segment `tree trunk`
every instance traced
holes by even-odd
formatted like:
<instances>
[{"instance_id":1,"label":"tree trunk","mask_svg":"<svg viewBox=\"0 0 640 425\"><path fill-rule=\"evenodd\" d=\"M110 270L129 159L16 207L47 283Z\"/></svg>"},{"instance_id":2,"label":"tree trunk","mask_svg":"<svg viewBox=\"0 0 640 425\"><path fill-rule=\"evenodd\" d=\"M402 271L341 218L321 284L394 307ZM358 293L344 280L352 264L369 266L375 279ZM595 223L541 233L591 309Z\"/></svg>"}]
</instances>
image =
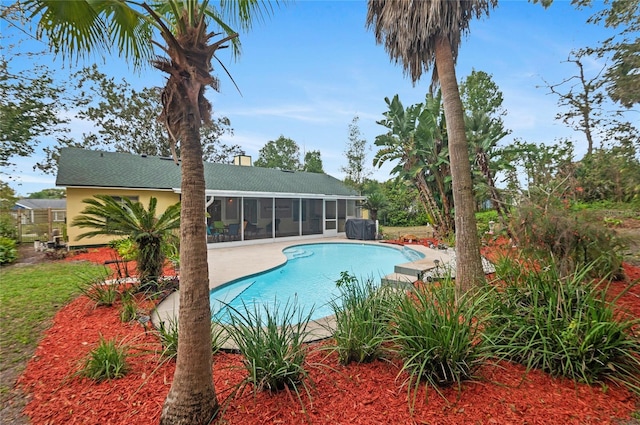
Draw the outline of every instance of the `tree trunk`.
<instances>
[{"instance_id":1,"label":"tree trunk","mask_svg":"<svg viewBox=\"0 0 640 425\"><path fill-rule=\"evenodd\" d=\"M455 73L455 69L450 42L447 37L441 34L436 37L435 50L435 61L442 92L449 144L450 165L455 213L456 285L456 292L458 297L484 283L484 275L480 253L480 248L474 211L475 201L472 188L471 169L465 130L464 115Z\"/></svg>"},{"instance_id":2,"label":"tree trunk","mask_svg":"<svg viewBox=\"0 0 640 425\"><path fill-rule=\"evenodd\" d=\"M171 388L164 404L160 423L164 425L173 424L209 424L218 412L218 403L213 383L211 341L211 326L205 220L205 187L204 170L199 132L199 115L190 104L183 116L181 126L181 159L182 175L181 192L180 259L181 263L178 349L176 368Z\"/></svg>"}]
</instances>

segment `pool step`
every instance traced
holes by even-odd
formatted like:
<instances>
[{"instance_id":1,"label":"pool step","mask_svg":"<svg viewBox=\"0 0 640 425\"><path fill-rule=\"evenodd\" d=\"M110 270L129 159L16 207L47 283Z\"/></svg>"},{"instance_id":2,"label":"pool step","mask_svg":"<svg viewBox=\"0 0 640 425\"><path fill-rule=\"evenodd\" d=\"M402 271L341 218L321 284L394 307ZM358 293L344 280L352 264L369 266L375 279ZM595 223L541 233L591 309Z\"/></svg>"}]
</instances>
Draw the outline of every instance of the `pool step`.
<instances>
[{"instance_id":1,"label":"pool step","mask_svg":"<svg viewBox=\"0 0 640 425\"><path fill-rule=\"evenodd\" d=\"M384 286L390 286L398 288L412 288L414 284L417 280L416 276L396 272L391 274L387 275L381 279L381 284Z\"/></svg>"},{"instance_id":2,"label":"pool step","mask_svg":"<svg viewBox=\"0 0 640 425\"><path fill-rule=\"evenodd\" d=\"M429 258L425 258L419 260L407 263L399 264L394 267L394 272L400 274L413 276L417 279L421 278L426 272L436 267L434 259Z\"/></svg>"}]
</instances>

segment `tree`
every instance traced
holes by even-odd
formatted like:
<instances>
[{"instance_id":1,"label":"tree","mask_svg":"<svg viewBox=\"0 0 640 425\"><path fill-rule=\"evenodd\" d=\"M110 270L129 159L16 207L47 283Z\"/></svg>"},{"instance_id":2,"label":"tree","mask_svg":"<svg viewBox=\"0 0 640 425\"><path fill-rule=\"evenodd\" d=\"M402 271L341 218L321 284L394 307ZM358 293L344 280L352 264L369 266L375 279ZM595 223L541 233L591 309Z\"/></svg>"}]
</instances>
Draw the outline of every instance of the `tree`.
<instances>
[{"instance_id":1,"label":"tree","mask_svg":"<svg viewBox=\"0 0 640 425\"><path fill-rule=\"evenodd\" d=\"M161 112L161 88L157 87L145 88L140 91L133 89L126 80L118 82L99 71L96 64L89 68L85 68L75 74L72 79L78 81L71 103L79 110L76 114L76 118L90 122L92 130L82 136L81 141L70 138L59 138L55 146L45 148L46 159L35 166L48 174L56 171L61 147L78 147L156 156L172 156L171 145L164 126L157 118ZM230 146L223 144L219 140L222 135L233 133L227 117L220 117L201 127L200 134L203 147L203 160L210 162L218 162L231 163L234 156L241 153L240 147L236 145ZM180 147L176 146L176 155L180 157Z\"/></svg>"},{"instance_id":2,"label":"tree","mask_svg":"<svg viewBox=\"0 0 640 425\"><path fill-rule=\"evenodd\" d=\"M310 151L305 154L304 160L303 171L307 172L318 173L324 173L322 161L321 154L319 150L315 151Z\"/></svg>"},{"instance_id":3,"label":"tree","mask_svg":"<svg viewBox=\"0 0 640 425\"><path fill-rule=\"evenodd\" d=\"M218 81L211 73L213 55L229 41L237 54L238 50L237 34L222 18L227 18L246 29L250 27L252 15L270 12L270 7L255 0L221 1L217 10L206 1L188 0L172 0L150 4L119 0L62 2L55 0L27 0L26 5L31 20L37 23L37 35L47 38L54 51L72 59L88 56L98 50L114 51L128 60L138 69L149 63L169 76L162 94L163 109L160 118L165 125L172 144L179 144L181 149L181 207L180 250L181 268L178 351L174 378L161 415L161 424L206 424L215 417L219 407L212 378L212 369L208 272L205 219L205 184L199 128L210 121L211 105L204 95L207 86L218 89ZM222 30L221 34L208 29L210 23ZM154 54L157 46L163 56Z\"/></svg>"},{"instance_id":4,"label":"tree","mask_svg":"<svg viewBox=\"0 0 640 425\"><path fill-rule=\"evenodd\" d=\"M607 81L603 74L607 68L602 67L596 75L588 76L583 63L585 59L591 59L586 50L572 51L567 61L577 66L577 74L565 79L559 83L553 84L544 81L551 93L557 96L559 106L565 107L566 111L557 114L556 118L563 121L567 125L575 130L584 134L587 142L587 151L585 159L594 152L594 143L599 139L603 141L612 140L618 140L637 137L637 131L630 123L623 121L623 111L610 109L606 100L605 88Z\"/></svg>"},{"instance_id":5,"label":"tree","mask_svg":"<svg viewBox=\"0 0 640 425\"><path fill-rule=\"evenodd\" d=\"M464 115L455 72L455 64L462 34L468 32L470 19L488 14L489 9L497 5L497 0L450 1L427 0L414 2L404 2L389 0L368 0L367 26L373 28L377 43L383 43L393 61L402 62L405 73L409 75L414 83L420 79L423 71L435 65L432 81L439 82L442 92L447 128L455 210L456 244L456 294L461 295L484 282L484 273L479 249L471 175L464 121Z\"/></svg>"},{"instance_id":6,"label":"tree","mask_svg":"<svg viewBox=\"0 0 640 425\"><path fill-rule=\"evenodd\" d=\"M78 239L100 235L122 236L129 237L137 248L137 267L140 289L144 291L157 292L159 280L162 274L165 257L161 245L172 236L174 230L180 228L180 202L170 206L157 218L157 199L151 196L147 210L140 202L134 202L127 198L117 199L109 195L96 195L92 198L82 200L87 205L81 213L73 219L71 226L93 229L79 235Z\"/></svg>"},{"instance_id":7,"label":"tree","mask_svg":"<svg viewBox=\"0 0 640 425\"><path fill-rule=\"evenodd\" d=\"M450 171L447 156L447 140L439 93L436 97L429 94L425 102L404 108L397 95L391 100L384 98L389 110L384 113L385 118L376 123L387 128L389 132L376 137L375 145L381 147L374 157L373 166L379 166L388 161L397 161L397 165L390 171L415 186L430 222L440 237L448 238L453 228L451 205L451 188L449 184Z\"/></svg>"},{"instance_id":8,"label":"tree","mask_svg":"<svg viewBox=\"0 0 640 425\"><path fill-rule=\"evenodd\" d=\"M378 220L378 211L383 209L387 204L387 200L382 192L373 192L367 196L366 200L363 202L362 206L367 209L370 213L370 219L374 221Z\"/></svg>"},{"instance_id":9,"label":"tree","mask_svg":"<svg viewBox=\"0 0 640 425\"><path fill-rule=\"evenodd\" d=\"M299 147L296 142L282 135L274 141L269 141L259 152L259 157L254 163L255 167L274 168L285 170L299 170L301 167L299 157Z\"/></svg>"},{"instance_id":10,"label":"tree","mask_svg":"<svg viewBox=\"0 0 640 425\"><path fill-rule=\"evenodd\" d=\"M587 156L592 154L594 146L594 133L602 122L602 107L604 99L604 93L601 89L605 82L599 73L592 78L586 77L583 62L584 52L573 52L566 62L574 63L578 68L578 74L568 78L556 84L545 83L551 93L557 96L559 106L569 108L566 112L558 113L556 117L575 130L584 133L587 143Z\"/></svg>"},{"instance_id":11,"label":"tree","mask_svg":"<svg viewBox=\"0 0 640 425\"><path fill-rule=\"evenodd\" d=\"M353 187L359 192L363 190L362 186L365 180L371 173L366 166L367 151L371 149L367 147L367 141L362 136L358 123L360 118L356 115L352 120L348 127L349 131L348 142L345 154L347 161L347 165L339 169L346 174L345 183Z\"/></svg>"},{"instance_id":12,"label":"tree","mask_svg":"<svg viewBox=\"0 0 640 425\"><path fill-rule=\"evenodd\" d=\"M15 73L11 73L4 52L0 58L0 168L9 167L15 165L10 161L13 156L27 157L33 154L36 147L44 137L48 136L58 131L69 131L63 126L69 121L61 117L60 110L62 104L61 100L65 88L55 86L51 76L51 71L42 65Z\"/></svg>"},{"instance_id":13,"label":"tree","mask_svg":"<svg viewBox=\"0 0 640 425\"><path fill-rule=\"evenodd\" d=\"M66 198L66 189L54 188L45 189L40 191L29 194L28 199L62 199Z\"/></svg>"},{"instance_id":14,"label":"tree","mask_svg":"<svg viewBox=\"0 0 640 425\"><path fill-rule=\"evenodd\" d=\"M460 89L461 97L465 111L465 123L470 151L470 156L474 169L474 186L476 193L485 196L479 200L484 201L488 195L499 216L502 225L506 228L506 211L504 207L502 198L496 186L494 177L497 171L508 166L504 161L499 161L500 157L497 145L501 139L510 134L510 130L505 130L502 117L506 112L502 109L503 95L493 80L491 75L485 72L473 70L471 74L461 82Z\"/></svg>"},{"instance_id":15,"label":"tree","mask_svg":"<svg viewBox=\"0 0 640 425\"><path fill-rule=\"evenodd\" d=\"M607 0L603 3L610 6L591 16L587 22L594 24L604 23L605 27L619 29L619 33L602 41L600 47L584 49L588 54L595 53L598 57L611 56L612 63L605 72L606 90L612 100L619 103L627 109L640 102L640 39L637 35L640 30L640 0ZM577 0L573 2L579 7L590 7L594 0Z\"/></svg>"}]
</instances>

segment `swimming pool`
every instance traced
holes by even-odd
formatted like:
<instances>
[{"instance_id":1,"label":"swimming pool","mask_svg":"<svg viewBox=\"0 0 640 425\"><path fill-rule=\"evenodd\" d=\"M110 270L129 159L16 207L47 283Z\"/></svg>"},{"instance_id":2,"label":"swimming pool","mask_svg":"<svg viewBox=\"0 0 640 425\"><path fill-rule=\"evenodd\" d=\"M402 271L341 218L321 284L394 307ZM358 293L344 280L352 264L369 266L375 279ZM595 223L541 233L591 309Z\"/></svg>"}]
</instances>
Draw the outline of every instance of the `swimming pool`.
<instances>
[{"instance_id":1,"label":"swimming pool","mask_svg":"<svg viewBox=\"0 0 640 425\"><path fill-rule=\"evenodd\" d=\"M373 278L377 283L384 276L394 272L394 265L417 260L424 257L422 253L406 247L400 249L393 247L369 244L349 243L318 243L292 246L282 250L288 260L282 266L257 274L238 279L215 289L210 292L211 309L214 320L228 321L228 305L241 312L245 311L243 303L252 311L256 302L271 308L276 303L283 304L294 301L304 314L314 309L311 319L317 319L333 314L329 302L338 298L339 291L335 283L339 278L342 271L346 271L360 279Z\"/></svg>"}]
</instances>

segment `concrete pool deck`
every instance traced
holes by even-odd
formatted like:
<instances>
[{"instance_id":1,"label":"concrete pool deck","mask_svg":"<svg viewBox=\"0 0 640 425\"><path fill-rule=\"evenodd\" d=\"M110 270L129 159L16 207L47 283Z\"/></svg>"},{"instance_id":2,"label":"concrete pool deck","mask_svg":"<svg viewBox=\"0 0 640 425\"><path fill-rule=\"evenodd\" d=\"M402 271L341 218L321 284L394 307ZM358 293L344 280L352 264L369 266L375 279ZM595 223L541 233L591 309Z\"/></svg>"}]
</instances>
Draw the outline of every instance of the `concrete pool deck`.
<instances>
[{"instance_id":1,"label":"concrete pool deck","mask_svg":"<svg viewBox=\"0 0 640 425\"><path fill-rule=\"evenodd\" d=\"M379 241L370 241L354 240L343 237L333 237L277 242L273 243L227 247L218 247L208 250L209 278L209 287L212 289L234 280L278 267L286 262L286 257L282 251L286 248L294 245L320 243L340 243L379 244L390 247L402 248L402 246L383 243ZM452 262L452 251L432 249L421 245L408 245L407 247L420 252L425 255L424 259L396 266L396 277L387 276L387 283L394 281L409 284L416 281L420 272L435 267L434 260L438 260L442 265ZM153 324L157 326L161 322L176 322L179 309L179 293L175 292L170 295L157 306L151 317ZM310 324L310 340L318 340L330 336L331 316L314 322ZM397 266L402 266L400 271ZM415 277L411 276L416 273Z\"/></svg>"}]
</instances>

